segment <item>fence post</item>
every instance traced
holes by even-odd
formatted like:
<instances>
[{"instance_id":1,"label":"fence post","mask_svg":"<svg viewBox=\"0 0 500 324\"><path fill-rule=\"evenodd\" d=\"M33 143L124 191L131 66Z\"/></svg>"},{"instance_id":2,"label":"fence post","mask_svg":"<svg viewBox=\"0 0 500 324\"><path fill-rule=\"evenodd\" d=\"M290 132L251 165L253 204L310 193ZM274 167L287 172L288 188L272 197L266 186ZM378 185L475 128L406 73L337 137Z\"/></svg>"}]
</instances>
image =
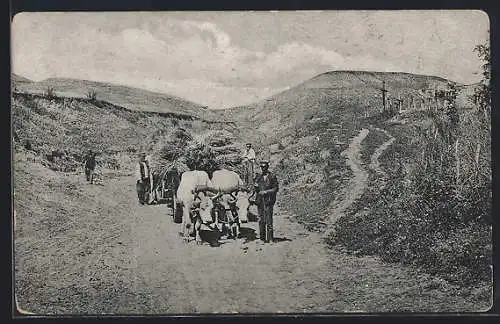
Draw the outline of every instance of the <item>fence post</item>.
<instances>
[{"instance_id":1,"label":"fence post","mask_svg":"<svg viewBox=\"0 0 500 324\"><path fill-rule=\"evenodd\" d=\"M476 147L475 161L476 163L476 172L480 171L479 170L479 161L481 145L479 142Z\"/></svg>"},{"instance_id":2,"label":"fence post","mask_svg":"<svg viewBox=\"0 0 500 324\"><path fill-rule=\"evenodd\" d=\"M426 152L426 147L424 147L422 151L422 158L424 165L424 173L427 169L427 165Z\"/></svg>"},{"instance_id":3,"label":"fence post","mask_svg":"<svg viewBox=\"0 0 500 324\"><path fill-rule=\"evenodd\" d=\"M457 139L455 143L455 150L456 168L456 184L457 188L459 186L460 170L460 166L459 149L459 139Z\"/></svg>"}]
</instances>

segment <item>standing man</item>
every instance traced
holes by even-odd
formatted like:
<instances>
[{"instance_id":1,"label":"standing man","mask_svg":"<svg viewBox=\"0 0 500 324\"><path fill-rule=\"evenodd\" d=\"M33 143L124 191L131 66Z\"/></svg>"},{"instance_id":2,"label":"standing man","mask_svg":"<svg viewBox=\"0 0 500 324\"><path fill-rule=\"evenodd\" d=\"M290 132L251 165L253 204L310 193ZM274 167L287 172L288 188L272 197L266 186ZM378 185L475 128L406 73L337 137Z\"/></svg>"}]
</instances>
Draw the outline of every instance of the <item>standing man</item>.
<instances>
[{"instance_id":1,"label":"standing man","mask_svg":"<svg viewBox=\"0 0 500 324\"><path fill-rule=\"evenodd\" d=\"M96 158L95 160L96 154L90 150L89 151L85 158L84 167L85 171L86 179L91 184L93 184L94 172L96 165Z\"/></svg>"},{"instance_id":2,"label":"standing man","mask_svg":"<svg viewBox=\"0 0 500 324\"><path fill-rule=\"evenodd\" d=\"M260 162L260 166L262 171L255 179L256 201L258 207L259 219L260 240L264 241L265 243L274 242L273 227L273 210L279 188L277 177L269 171L269 162L265 160Z\"/></svg>"},{"instance_id":3,"label":"standing man","mask_svg":"<svg viewBox=\"0 0 500 324\"><path fill-rule=\"evenodd\" d=\"M245 151L244 151L242 156L243 160L243 164L245 172L244 177L245 184L251 184L253 180L254 176L254 168L256 155L254 150L252 147L251 143L247 143Z\"/></svg>"},{"instance_id":4,"label":"standing man","mask_svg":"<svg viewBox=\"0 0 500 324\"><path fill-rule=\"evenodd\" d=\"M154 195L153 194L153 189L154 185L153 180L153 176L151 171L152 169L152 157L151 153L147 155L146 155L145 159L147 166L150 171L150 180L146 187L149 193L148 194L149 198L147 202L150 204L151 203L152 203Z\"/></svg>"},{"instance_id":5,"label":"standing man","mask_svg":"<svg viewBox=\"0 0 500 324\"><path fill-rule=\"evenodd\" d=\"M147 197L146 197L149 192L150 180L151 175L150 173L150 169L146 160L146 154L141 152L140 156L139 161L136 166L136 170L135 174L136 180L136 186L139 202L142 206L147 201Z\"/></svg>"}]
</instances>

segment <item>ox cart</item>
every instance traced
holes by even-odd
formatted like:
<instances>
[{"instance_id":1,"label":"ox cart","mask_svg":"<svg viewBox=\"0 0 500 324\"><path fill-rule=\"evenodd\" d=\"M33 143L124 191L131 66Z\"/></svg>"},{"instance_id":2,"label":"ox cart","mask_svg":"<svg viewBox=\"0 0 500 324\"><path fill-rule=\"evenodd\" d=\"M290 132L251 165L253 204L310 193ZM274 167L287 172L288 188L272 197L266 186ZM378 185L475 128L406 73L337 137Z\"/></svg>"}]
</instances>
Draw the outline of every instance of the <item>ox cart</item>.
<instances>
[{"instance_id":1,"label":"ox cart","mask_svg":"<svg viewBox=\"0 0 500 324\"><path fill-rule=\"evenodd\" d=\"M153 183L151 191L151 202L159 204L166 204L171 209L173 221L176 223L182 223L182 211L179 211L176 194L180 182L180 178L183 170L173 163L152 171L152 175Z\"/></svg>"}]
</instances>

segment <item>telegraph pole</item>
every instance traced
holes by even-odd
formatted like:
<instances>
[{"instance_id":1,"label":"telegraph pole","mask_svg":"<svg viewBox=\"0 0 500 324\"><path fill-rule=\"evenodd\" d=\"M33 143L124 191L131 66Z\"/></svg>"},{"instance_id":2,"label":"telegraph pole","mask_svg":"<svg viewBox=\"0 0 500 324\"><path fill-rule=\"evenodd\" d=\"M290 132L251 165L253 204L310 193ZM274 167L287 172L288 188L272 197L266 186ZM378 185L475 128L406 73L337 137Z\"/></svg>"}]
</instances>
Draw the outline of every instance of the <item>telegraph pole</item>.
<instances>
[{"instance_id":1,"label":"telegraph pole","mask_svg":"<svg viewBox=\"0 0 500 324\"><path fill-rule=\"evenodd\" d=\"M398 113L401 113L403 105L403 100L400 95L397 100L396 98L397 103Z\"/></svg>"},{"instance_id":2,"label":"telegraph pole","mask_svg":"<svg viewBox=\"0 0 500 324\"><path fill-rule=\"evenodd\" d=\"M388 91L387 89L386 91L385 85L385 81L382 81L383 83L381 91L382 91L383 110L383 112L386 112L386 94Z\"/></svg>"}]
</instances>

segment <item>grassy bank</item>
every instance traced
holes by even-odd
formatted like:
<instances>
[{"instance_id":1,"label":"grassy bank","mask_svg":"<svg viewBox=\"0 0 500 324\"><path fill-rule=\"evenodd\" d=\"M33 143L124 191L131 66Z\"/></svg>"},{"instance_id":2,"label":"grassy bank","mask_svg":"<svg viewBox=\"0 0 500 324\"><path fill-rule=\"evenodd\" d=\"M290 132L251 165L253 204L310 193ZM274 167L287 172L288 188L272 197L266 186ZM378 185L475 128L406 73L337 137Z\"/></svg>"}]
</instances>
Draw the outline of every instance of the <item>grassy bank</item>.
<instances>
[{"instance_id":1,"label":"grassy bank","mask_svg":"<svg viewBox=\"0 0 500 324\"><path fill-rule=\"evenodd\" d=\"M378 255L385 261L417 266L428 273L437 275L460 286L491 286L492 235L491 230L491 181L477 173L476 181L468 183L461 182L457 185L457 173L456 160L467 161L466 151L457 155L449 153L450 144L440 140L440 135L434 132L432 116L419 112L407 119L407 123L378 123L395 137L396 141L380 158L381 167L387 172L385 179L371 173L369 180L369 188L338 222L337 236L330 238L330 244L341 244L351 253L359 255ZM462 164L462 174L468 174L469 165L486 168L480 163ZM470 112L463 110L460 119L465 129L468 122L467 116ZM473 138L467 134L457 133L456 136L465 142Z\"/></svg>"}]
</instances>

